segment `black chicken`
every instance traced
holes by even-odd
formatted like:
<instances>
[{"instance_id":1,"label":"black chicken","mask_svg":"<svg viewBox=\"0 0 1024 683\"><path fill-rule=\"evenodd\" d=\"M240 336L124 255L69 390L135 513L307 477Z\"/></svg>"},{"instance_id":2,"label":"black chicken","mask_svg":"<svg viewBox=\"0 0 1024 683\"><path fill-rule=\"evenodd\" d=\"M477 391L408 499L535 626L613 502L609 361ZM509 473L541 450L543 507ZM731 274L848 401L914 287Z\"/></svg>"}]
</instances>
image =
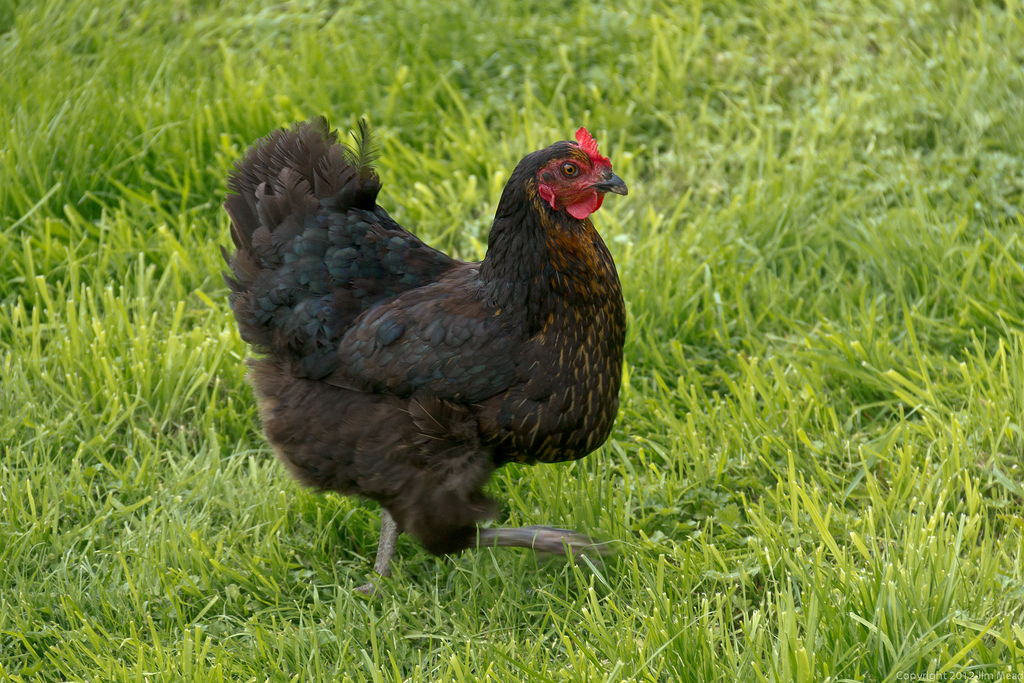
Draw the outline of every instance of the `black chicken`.
<instances>
[{"instance_id":1,"label":"black chicken","mask_svg":"<svg viewBox=\"0 0 1024 683\"><path fill-rule=\"evenodd\" d=\"M573 532L545 527L478 529L477 524L496 515L496 504L481 492L494 469L506 463L560 462L583 458L606 440L617 412L625 326L624 304L613 260L588 216L600 207L605 193L626 194L627 189L584 127L576 132L576 142L564 141L526 156L512 173L497 207L485 260L473 264L456 260L428 246L392 220L375 202L382 185L372 167L370 132L362 124L354 148L341 145L322 117L267 136L250 149L228 180L227 210L237 251L230 261L230 300L242 337L263 356L248 362L265 432L283 463L305 485L373 499L384 508L376 571L386 576L399 531L409 533L434 554L452 553L476 545L526 546L553 552L579 551L592 541Z\"/></svg>"}]
</instances>

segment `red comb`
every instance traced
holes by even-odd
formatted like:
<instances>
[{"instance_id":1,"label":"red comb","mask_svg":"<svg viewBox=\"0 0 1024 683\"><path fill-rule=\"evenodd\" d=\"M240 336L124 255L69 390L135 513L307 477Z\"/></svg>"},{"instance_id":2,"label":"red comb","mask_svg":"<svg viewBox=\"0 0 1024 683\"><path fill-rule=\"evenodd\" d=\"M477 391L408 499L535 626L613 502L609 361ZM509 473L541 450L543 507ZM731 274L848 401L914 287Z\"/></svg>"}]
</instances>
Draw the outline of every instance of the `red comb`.
<instances>
[{"instance_id":1,"label":"red comb","mask_svg":"<svg viewBox=\"0 0 1024 683\"><path fill-rule=\"evenodd\" d=\"M611 166L609 159L601 155L598 150L597 143L585 127L580 127L576 132L575 137L580 147L588 156L595 165L600 165Z\"/></svg>"}]
</instances>

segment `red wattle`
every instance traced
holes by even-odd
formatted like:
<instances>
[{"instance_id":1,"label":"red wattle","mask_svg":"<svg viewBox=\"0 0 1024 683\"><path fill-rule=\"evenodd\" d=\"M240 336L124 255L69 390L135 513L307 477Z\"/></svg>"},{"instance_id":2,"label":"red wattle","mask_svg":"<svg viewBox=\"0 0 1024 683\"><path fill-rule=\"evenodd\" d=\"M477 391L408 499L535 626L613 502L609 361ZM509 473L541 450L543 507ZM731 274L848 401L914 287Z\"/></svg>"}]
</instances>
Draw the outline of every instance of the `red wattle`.
<instances>
[{"instance_id":1,"label":"red wattle","mask_svg":"<svg viewBox=\"0 0 1024 683\"><path fill-rule=\"evenodd\" d=\"M567 212L575 218L581 220L586 218L591 214L600 208L603 202L603 195L592 191L586 195L582 201L566 206Z\"/></svg>"}]
</instances>

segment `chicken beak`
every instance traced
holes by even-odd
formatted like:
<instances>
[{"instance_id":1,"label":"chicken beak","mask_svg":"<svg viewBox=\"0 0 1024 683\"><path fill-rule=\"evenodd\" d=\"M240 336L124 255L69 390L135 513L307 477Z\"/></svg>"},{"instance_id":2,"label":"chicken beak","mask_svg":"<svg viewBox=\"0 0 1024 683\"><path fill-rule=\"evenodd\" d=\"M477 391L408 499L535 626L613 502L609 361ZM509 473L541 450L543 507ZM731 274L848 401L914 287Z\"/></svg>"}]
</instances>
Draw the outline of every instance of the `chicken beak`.
<instances>
[{"instance_id":1,"label":"chicken beak","mask_svg":"<svg viewBox=\"0 0 1024 683\"><path fill-rule=\"evenodd\" d=\"M628 195L628 189L624 181L618 176L613 173L610 178L594 184L593 188L600 192L605 193L609 192L620 195Z\"/></svg>"}]
</instances>

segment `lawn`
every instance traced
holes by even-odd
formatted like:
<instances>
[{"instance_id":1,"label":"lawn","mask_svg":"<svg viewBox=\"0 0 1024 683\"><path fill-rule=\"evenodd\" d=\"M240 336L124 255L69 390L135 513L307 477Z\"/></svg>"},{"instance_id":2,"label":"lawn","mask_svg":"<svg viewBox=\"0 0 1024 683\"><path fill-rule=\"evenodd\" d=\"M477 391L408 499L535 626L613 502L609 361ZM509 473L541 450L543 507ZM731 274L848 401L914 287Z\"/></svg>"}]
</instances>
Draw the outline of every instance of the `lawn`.
<instances>
[{"instance_id":1,"label":"lawn","mask_svg":"<svg viewBox=\"0 0 1024 683\"><path fill-rule=\"evenodd\" d=\"M0 681L785 681L1024 680L1024 8L1018 0L692 2L379 2L260 4L172 0L0 1ZM508 523L576 527L613 544L612 557L574 562L503 548L436 559L403 537L394 576L374 599L352 592L370 575L379 523L375 504L302 490L282 469L262 438L223 279L220 246L229 244L224 178L249 143L277 127L322 113L345 132L365 115L380 133L381 205L427 241L465 258L481 258L500 189L521 156L588 126L631 189L594 216L617 261L630 316L621 409L612 437L597 453L573 465L503 468L490 485Z\"/></svg>"}]
</instances>

